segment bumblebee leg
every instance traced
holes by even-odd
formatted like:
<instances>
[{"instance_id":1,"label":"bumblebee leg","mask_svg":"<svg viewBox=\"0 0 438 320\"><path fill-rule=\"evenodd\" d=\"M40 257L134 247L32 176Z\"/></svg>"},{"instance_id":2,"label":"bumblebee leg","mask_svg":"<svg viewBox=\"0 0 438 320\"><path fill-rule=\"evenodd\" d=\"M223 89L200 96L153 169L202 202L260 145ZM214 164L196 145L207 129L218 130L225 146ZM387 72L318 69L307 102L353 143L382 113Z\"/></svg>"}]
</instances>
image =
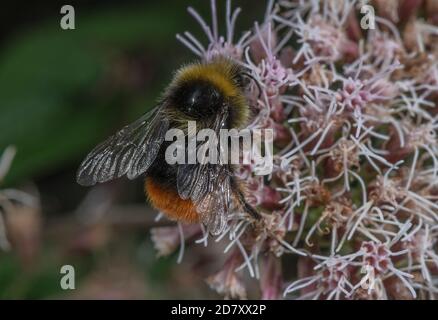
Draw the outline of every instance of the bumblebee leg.
<instances>
[{"instance_id":1,"label":"bumblebee leg","mask_svg":"<svg viewBox=\"0 0 438 320\"><path fill-rule=\"evenodd\" d=\"M260 219L261 217L261 216L257 210L246 201L244 196L242 192L239 190L237 190L238 196L239 196L239 200L244 210L254 218L256 219Z\"/></svg>"},{"instance_id":2,"label":"bumblebee leg","mask_svg":"<svg viewBox=\"0 0 438 320\"><path fill-rule=\"evenodd\" d=\"M262 217L261 216L259 212L249 204L245 201L244 200L243 206L246 212L248 213L254 218L258 220Z\"/></svg>"}]
</instances>

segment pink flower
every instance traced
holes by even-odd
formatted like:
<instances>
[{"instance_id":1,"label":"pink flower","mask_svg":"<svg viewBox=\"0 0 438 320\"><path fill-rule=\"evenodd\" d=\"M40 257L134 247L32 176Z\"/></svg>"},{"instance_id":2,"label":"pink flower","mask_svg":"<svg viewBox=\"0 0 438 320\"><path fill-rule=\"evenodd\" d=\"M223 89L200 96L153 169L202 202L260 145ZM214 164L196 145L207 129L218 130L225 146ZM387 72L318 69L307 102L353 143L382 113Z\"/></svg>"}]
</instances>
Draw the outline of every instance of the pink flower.
<instances>
[{"instance_id":1,"label":"pink flower","mask_svg":"<svg viewBox=\"0 0 438 320\"><path fill-rule=\"evenodd\" d=\"M242 260L239 252L237 250L232 253L223 266L222 269L215 274L207 278L206 281L209 285L212 288L222 295L227 299L246 299L247 294L244 285L242 281L236 273L235 269L241 264Z\"/></svg>"},{"instance_id":2,"label":"pink flower","mask_svg":"<svg viewBox=\"0 0 438 320\"><path fill-rule=\"evenodd\" d=\"M215 1L211 0L212 20L210 27L192 8L188 10L200 24L207 37L205 45L186 32L177 37L198 56L207 61L218 55L235 59L253 79L245 90L251 114L248 128L274 128L273 173L265 176L255 176L253 162L237 168L237 178L246 184L246 200L260 212L261 219L254 219L236 209L230 212L227 229L214 240L225 244L224 253L232 252L221 269L207 280L211 287L227 298L245 298L247 281L243 273L260 284L262 299L277 299L284 282L282 266L293 275L283 294L287 298L310 299L436 299L438 272L436 246L438 239L438 161L437 120L438 82L437 47L433 41L438 29L434 25L438 10L434 0L426 1L424 14L428 21L416 17L420 1L414 0L372 2L377 6L376 29L362 32L358 20L362 1L354 0L335 1L269 0L264 19L239 39L234 41L236 20L240 9L232 10L230 1L226 2L226 35L220 35ZM181 243L181 228L154 230L154 236L159 251L166 253L174 251ZM284 254L295 255L296 265L281 265L280 260ZM209 246L210 235L204 233L199 241Z\"/></svg>"}]
</instances>

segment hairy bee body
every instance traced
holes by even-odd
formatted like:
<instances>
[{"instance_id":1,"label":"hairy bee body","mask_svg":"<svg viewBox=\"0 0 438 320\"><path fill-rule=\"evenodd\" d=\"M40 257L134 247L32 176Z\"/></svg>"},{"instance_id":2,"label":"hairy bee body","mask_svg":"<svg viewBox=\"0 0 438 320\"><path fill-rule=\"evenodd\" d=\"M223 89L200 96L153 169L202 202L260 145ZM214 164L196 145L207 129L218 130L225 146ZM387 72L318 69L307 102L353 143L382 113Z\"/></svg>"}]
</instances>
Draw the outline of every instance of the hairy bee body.
<instances>
[{"instance_id":1,"label":"hairy bee body","mask_svg":"<svg viewBox=\"0 0 438 320\"><path fill-rule=\"evenodd\" d=\"M196 121L197 130L205 128L213 129L219 135L219 129L245 128L249 115L249 109L244 94L244 81L242 68L230 60L222 58L218 58L212 61L190 64L178 70L159 103L152 113L127 126L93 150L83 162L78 173L78 183L85 185L92 185L98 182L103 182L126 175L131 179L146 173L145 189L151 204L172 219L191 223L198 222L204 223L212 233L219 233L224 229L228 212L234 206L239 206L252 215L257 216L256 211L246 203L242 185L233 174L235 169L232 165L224 164L207 165L199 164L182 165L168 163L165 158L165 152L172 141L165 141L164 136L168 129L176 128L188 131L187 121Z\"/></svg>"}]
</instances>

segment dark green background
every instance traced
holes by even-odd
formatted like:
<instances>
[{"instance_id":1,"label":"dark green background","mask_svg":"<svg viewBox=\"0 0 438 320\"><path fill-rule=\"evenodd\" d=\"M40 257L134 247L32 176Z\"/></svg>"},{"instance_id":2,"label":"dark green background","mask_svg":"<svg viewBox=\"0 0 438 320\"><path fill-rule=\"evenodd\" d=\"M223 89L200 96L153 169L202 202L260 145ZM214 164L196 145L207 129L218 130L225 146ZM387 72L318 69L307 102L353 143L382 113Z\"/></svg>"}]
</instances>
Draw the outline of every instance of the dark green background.
<instances>
[{"instance_id":1,"label":"dark green background","mask_svg":"<svg viewBox=\"0 0 438 320\"><path fill-rule=\"evenodd\" d=\"M191 297L203 297L215 294L208 292L200 274L194 277L194 290L173 289L186 274L193 271L191 264L176 267L174 255L167 259L156 259L149 237L148 227L138 226L128 230L111 230L111 235L102 246L78 254L69 250L69 244L90 228L79 225L72 213L88 191L75 184L75 171L85 154L97 143L123 125L133 120L153 106L161 91L172 76L172 72L182 63L195 59L194 55L175 39L175 33L190 30L205 43L206 39L200 28L186 10L187 5L193 5L210 22L209 0L188 0L164 1L75 1L67 3L74 6L76 15L76 30L61 30L59 23L61 18L60 9L65 2L24 2L2 3L0 26L0 152L9 145L16 145L17 156L7 177L0 188L11 187L38 190L42 202L41 225L38 230L40 246L31 261L24 261L13 250L9 253L0 253L0 298L103 297L112 297L117 295L94 293L74 293L61 291L59 287L59 267L66 262L77 267L78 286L92 286L88 282L104 283L96 286L106 292L106 285L119 274L136 274L135 282L144 281L146 285L131 290L132 296L140 298ZM265 6L265 1L233 1L233 5L241 5L243 12L238 22L238 33L251 27L256 17L262 19ZM144 204L141 181L127 183L117 201L122 204ZM218 0L220 26L224 27L225 0ZM113 270L107 269L117 262L122 265Z\"/></svg>"}]
</instances>

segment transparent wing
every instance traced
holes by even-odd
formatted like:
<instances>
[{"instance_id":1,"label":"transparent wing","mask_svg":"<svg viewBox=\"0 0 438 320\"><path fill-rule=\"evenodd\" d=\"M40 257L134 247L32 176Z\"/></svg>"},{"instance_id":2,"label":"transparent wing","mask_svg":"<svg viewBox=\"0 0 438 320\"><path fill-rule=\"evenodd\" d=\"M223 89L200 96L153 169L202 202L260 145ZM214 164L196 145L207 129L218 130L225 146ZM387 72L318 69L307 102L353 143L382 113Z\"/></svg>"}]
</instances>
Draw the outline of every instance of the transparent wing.
<instances>
[{"instance_id":1,"label":"transparent wing","mask_svg":"<svg viewBox=\"0 0 438 320\"><path fill-rule=\"evenodd\" d=\"M217 151L217 159L219 163L207 163L197 157L197 164L186 164L178 166L177 179L177 186L180 197L184 199L191 199L194 203L201 220L207 227L211 234L220 234L225 228L232 199L231 178L232 177L231 168L228 164L220 163L220 157L221 147L218 143L215 147ZM223 114L216 118L210 128L216 132L219 142L219 131L226 118L227 114ZM199 151L206 150L207 142L202 143L198 143L195 151L197 156ZM188 154L194 150L186 150ZM206 156L205 152L199 154Z\"/></svg>"},{"instance_id":2,"label":"transparent wing","mask_svg":"<svg viewBox=\"0 0 438 320\"><path fill-rule=\"evenodd\" d=\"M209 176L208 180L208 192L202 197L195 201L196 208L201 220L207 227L210 233L214 235L220 234L225 228L227 224L228 215L230 210L232 193L231 186L231 177L227 168L221 165L213 165L207 174Z\"/></svg>"},{"instance_id":3,"label":"transparent wing","mask_svg":"<svg viewBox=\"0 0 438 320\"><path fill-rule=\"evenodd\" d=\"M207 164L203 165L182 165L178 167L177 182L179 195L184 199L191 199L195 204L197 213L199 214L201 222L206 225L210 233L214 235L219 234L223 231L226 226L227 218L230 208L232 199L231 178L231 174L227 165L215 164Z\"/></svg>"},{"instance_id":4,"label":"transparent wing","mask_svg":"<svg viewBox=\"0 0 438 320\"><path fill-rule=\"evenodd\" d=\"M77 174L77 180L79 184L86 186L90 186L97 183L101 183L127 175L128 179L133 179L144 173L149 167L155 159L163 141L168 127L168 122L162 115L160 111L160 107L157 107L136 121L126 126L91 151L82 163Z\"/></svg>"},{"instance_id":5,"label":"transparent wing","mask_svg":"<svg viewBox=\"0 0 438 320\"><path fill-rule=\"evenodd\" d=\"M208 189L209 182L208 181L209 177L205 175L206 168L202 165L188 164L183 164L178 167L177 178L177 187L179 195L183 199L191 199L196 201L203 197L207 193Z\"/></svg>"}]
</instances>

